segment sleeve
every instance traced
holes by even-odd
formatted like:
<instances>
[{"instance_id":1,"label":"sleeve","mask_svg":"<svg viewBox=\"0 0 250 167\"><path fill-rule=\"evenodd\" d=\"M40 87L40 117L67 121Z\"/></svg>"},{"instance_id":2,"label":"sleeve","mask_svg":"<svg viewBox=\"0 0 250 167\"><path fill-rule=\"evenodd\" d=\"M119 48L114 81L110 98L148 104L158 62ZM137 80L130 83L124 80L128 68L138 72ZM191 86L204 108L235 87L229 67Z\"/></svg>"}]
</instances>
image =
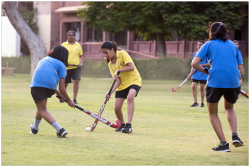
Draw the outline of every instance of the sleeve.
<instances>
[{"instance_id":1,"label":"sleeve","mask_svg":"<svg viewBox=\"0 0 250 167\"><path fill-rule=\"evenodd\" d=\"M194 59L197 53L196 51L193 56L193 60Z\"/></svg>"},{"instance_id":2,"label":"sleeve","mask_svg":"<svg viewBox=\"0 0 250 167\"><path fill-rule=\"evenodd\" d=\"M242 55L240 51L238 49L236 53L237 55L236 56L238 65L239 65L243 64Z\"/></svg>"},{"instance_id":3,"label":"sleeve","mask_svg":"<svg viewBox=\"0 0 250 167\"><path fill-rule=\"evenodd\" d=\"M126 51L122 51L122 58L125 64L130 63L134 62L133 61L132 59Z\"/></svg>"},{"instance_id":4,"label":"sleeve","mask_svg":"<svg viewBox=\"0 0 250 167\"><path fill-rule=\"evenodd\" d=\"M67 70L66 69L66 68L64 64L61 64L60 68L59 66L59 73L58 71L59 77L60 78L64 78L65 80Z\"/></svg>"},{"instance_id":5,"label":"sleeve","mask_svg":"<svg viewBox=\"0 0 250 167\"><path fill-rule=\"evenodd\" d=\"M208 54L209 42L206 42L200 49L197 53L196 56L200 58L202 59L200 60L204 60L208 58Z\"/></svg>"},{"instance_id":6,"label":"sleeve","mask_svg":"<svg viewBox=\"0 0 250 167\"><path fill-rule=\"evenodd\" d=\"M83 51L81 45L79 43L79 56L82 56L83 55Z\"/></svg>"}]
</instances>

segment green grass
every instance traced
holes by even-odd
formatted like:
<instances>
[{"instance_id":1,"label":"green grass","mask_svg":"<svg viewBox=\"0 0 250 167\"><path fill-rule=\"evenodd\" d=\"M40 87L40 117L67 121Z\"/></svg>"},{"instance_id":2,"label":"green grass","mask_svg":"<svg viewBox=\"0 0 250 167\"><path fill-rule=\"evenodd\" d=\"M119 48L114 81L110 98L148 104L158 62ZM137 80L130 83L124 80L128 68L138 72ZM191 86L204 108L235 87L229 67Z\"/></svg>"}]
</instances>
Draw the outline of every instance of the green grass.
<instances>
[{"instance_id":1,"label":"green grass","mask_svg":"<svg viewBox=\"0 0 250 167\"><path fill-rule=\"evenodd\" d=\"M172 87L176 88L182 81L180 80L143 80L141 89L138 96L135 101L136 106L133 121L133 134L116 133L111 127L99 122L94 132L85 132L86 125L93 125L94 119L81 111L77 109L72 109L65 103L61 104L55 96L48 100L48 104L47 109L68 132L66 139L57 138L55 129L44 120L40 123L38 135L29 135L29 125L33 123L36 110L35 104L30 94L30 82L28 74L16 74L12 76L2 76L2 112L1 119L2 123L1 136L2 165L12 166L13 165L19 166L28 165L35 166L60 165L74 166L78 165L87 166L113 165L120 166L128 165L139 166L152 165L157 166L176 165L187 166L196 165L200 166L217 165L232 165L245 166L249 165L249 116L248 99L241 95L235 106L238 122L238 132L245 145L244 147L236 148L231 145L231 133L230 129L223 106L223 97L219 104L219 114L227 141L230 143L230 147L231 153L214 152L210 149L217 145L219 141L211 125L208 117L207 108L191 108L190 106L193 102L190 81L175 93L170 92ZM80 106L96 114L97 114L112 83L112 79L102 80L99 78L81 78L79 94L77 99ZM111 99L106 106L102 117L114 123L116 119L113 108L114 104L114 93ZM125 102L123 108L124 115L126 121L127 115L127 103ZM242 89L248 92L248 83L244 82ZM72 84L70 84L67 90L72 98ZM198 101L200 104L200 97Z\"/></svg>"}]
</instances>

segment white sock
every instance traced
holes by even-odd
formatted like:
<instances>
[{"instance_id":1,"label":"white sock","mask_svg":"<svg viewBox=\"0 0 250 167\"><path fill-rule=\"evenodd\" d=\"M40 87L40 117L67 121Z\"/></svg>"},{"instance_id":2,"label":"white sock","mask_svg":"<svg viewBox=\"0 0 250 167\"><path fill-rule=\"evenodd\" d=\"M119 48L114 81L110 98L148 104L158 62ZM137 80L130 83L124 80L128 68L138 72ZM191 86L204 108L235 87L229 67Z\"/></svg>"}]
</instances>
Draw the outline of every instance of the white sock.
<instances>
[{"instance_id":1,"label":"white sock","mask_svg":"<svg viewBox=\"0 0 250 167\"><path fill-rule=\"evenodd\" d=\"M37 130L40 129L38 127L41 121L42 120L40 120L36 118L35 117L34 125L33 123L33 128Z\"/></svg>"},{"instance_id":2,"label":"white sock","mask_svg":"<svg viewBox=\"0 0 250 167\"><path fill-rule=\"evenodd\" d=\"M52 122L52 126L57 130L57 134L61 128L62 130L62 128L57 121L53 121L55 122Z\"/></svg>"}]
</instances>

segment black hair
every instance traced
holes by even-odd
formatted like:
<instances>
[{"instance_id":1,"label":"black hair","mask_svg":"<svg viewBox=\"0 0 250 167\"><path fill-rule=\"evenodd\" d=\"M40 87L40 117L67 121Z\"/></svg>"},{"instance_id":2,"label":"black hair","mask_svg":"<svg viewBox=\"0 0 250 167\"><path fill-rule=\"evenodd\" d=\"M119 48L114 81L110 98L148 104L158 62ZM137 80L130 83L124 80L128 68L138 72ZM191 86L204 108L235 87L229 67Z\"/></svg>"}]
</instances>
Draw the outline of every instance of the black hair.
<instances>
[{"instance_id":1,"label":"black hair","mask_svg":"<svg viewBox=\"0 0 250 167\"><path fill-rule=\"evenodd\" d=\"M209 27L207 31L209 32L210 30L211 32L210 36L208 40L213 40L217 39L221 40L225 42L227 39L228 41L228 38L227 33L229 32L226 27L226 25L221 22L214 22L213 24L209 23Z\"/></svg>"},{"instance_id":2,"label":"black hair","mask_svg":"<svg viewBox=\"0 0 250 167\"><path fill-rule=\"evenodd\" d=\"M113 47L115 52L117 51L117 44L115 42L111 41L106 41L102 43L101 48L102 49L107 49L111 50Z\"/></svg>"},{"instance_id":3,"label":"black hair","mask_svg":"<svg viewBox=\"0 0 250 167\"><path fill-rule=\"evenodd\" d=\"M69 33L73 33L75 36L75 31L71 30L70 29L67 33L67 37L69 34Z\"/></svg>"},{"instance_id":4,"label":"black hair","mask_svg":"<svg viewBox=\"0 0 250 167\"><path fill-rule=\"evenodd\" d=\"M203 44L206 42L202 40L197 41L200 42Z\"/></svg>"},{"instance_id":5,"label":"black hair","mask_svg":"<svg viewBox=\"0 0 250 167\"><path fill-rule=\"evenodd\" d=\"M232 41L235 43L237 42L238 43L240 42L237 40Z\"/></svg>"},{"instance_id":6,"label":"black hair","mask_svg":"<svg viewBox=\"0 0 250 167\"><path fill-rule=\"evenodd\" d=\"M65 66L68 66L68 50L64 47L60 45L59 45L55 47L49 52L48 56L50 56L63 62Z\"/></svg>"}]
</instances>

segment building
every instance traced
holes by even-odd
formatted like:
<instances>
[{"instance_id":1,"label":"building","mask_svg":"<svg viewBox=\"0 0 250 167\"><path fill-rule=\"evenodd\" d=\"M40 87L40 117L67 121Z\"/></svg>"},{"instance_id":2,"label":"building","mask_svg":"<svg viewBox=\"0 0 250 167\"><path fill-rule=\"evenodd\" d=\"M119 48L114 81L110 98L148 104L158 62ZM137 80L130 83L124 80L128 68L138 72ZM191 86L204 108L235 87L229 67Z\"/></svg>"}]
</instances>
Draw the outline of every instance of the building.
<instances>
[{"instance_id":1,"label":"building","mask_svg":"<svg viewBox=\"0 0 250 167\"><path fill-rule=\"evenodd\" d=\"M147 58L156 58L157 56L156 45L157 47L156 41L144 41L134 32L124 30L115 35L113 35L108 32L104 32L100 30L95 30L88 27L88 24L84 24L82 19L78 19L76 12L79 8L83 8L82 1L33 1L34 5L37 9L37 16L39 31L38 35L42 38L46 46L48 51L55 46L60 44L67 40L66 32L73 29L76 33L76 39L81 45L83 49L85 59L102 59L102 54L100 50L100 45L102 41L111 40L115 41L120 47L129 52L130 55L135 58ZM183 40L181 41L175 40L171 41L166 41L167 53L168 57L176 57L185 60L193 57L193 53L197 51L197 46L196 48L197 41L193 41ZM242 27L240 29L230 33L230 40L240 40L240 50L242 53L243 57L248 57L248 7L241 12L247 15L244 22Z\"/></svg>"}]
</instances>

